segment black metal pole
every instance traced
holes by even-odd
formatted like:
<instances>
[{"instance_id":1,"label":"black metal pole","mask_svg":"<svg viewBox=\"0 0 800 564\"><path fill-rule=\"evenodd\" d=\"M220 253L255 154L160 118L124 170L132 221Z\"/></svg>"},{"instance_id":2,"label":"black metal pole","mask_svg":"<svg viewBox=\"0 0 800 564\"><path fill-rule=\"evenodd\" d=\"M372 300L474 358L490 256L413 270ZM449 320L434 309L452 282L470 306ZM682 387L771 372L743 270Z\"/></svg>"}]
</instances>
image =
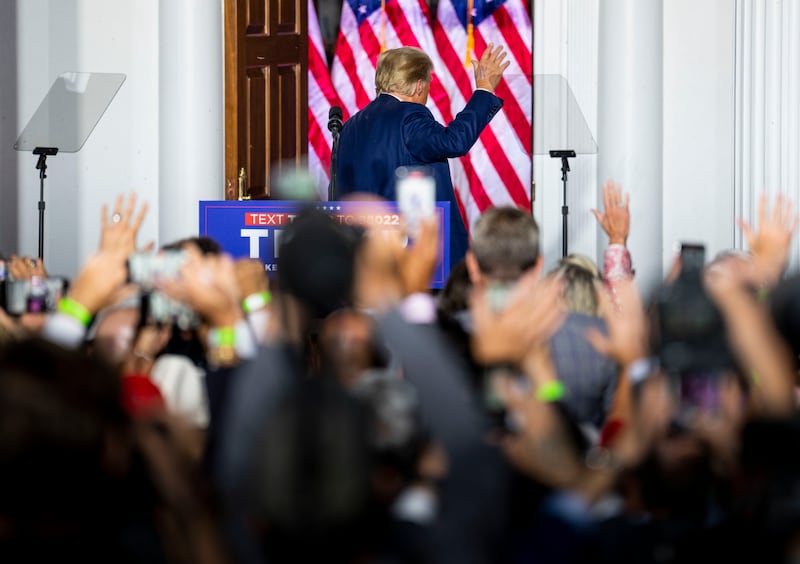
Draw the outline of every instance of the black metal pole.
<instances>
[{"instance_id":1,"label":"black metal pole","mask_svg":"<svg viewBox=\"0 0 800 564\"><path fill-rule=\"evenodd\" d=\"M43 261L44 229L45 202L44 200L44 180L46 177L45 170L46 172L46 156L41 154L40 159L41 164L40 171L40 198L38 204L39 217L38 250L38 258Z\"/></svg>"},{"instance_id":2,"label":"black metal pole","mask_svg":"<svg viewBox=\"0 0 800 564\"><path fill-rule=\"evenodd\" d=\"M562 180L563 192L562 215L562 257L566 257L568 253L568 219L569 209L567 203L567 181L568 173L570 170L568 159L567 157L562 157Z\"/></svg>"},{"instance_id":3,"label":"black metal pole","mask_svg":"<svg viewBox=\"0 0 800 564\"><path fill-rule=\"evenodd\" d=\"M339 132L334 130L332 133L332 148L331 157L330 180L328 191L328 201L335 201L336 197L336 174L338 155Z\"/></svg>"},{"instance_id":4,"label":"black metal pole","mask_svg":"<svg viewBox=\"0 0 800 564\"><path fill-rule=\"evenodd\" d=\"M38 255L39 259L44 260L44 218L46 205L44 198L44 181L47 176L46 174L47 166L46 160L48 156L52 156L58 154L58 148L52 147L37 147L33 150L33 154L39 157L37 162L36 169L39 170L40 186L40 196L38 204L39 218Z\"/></svg>"}]
</instances>

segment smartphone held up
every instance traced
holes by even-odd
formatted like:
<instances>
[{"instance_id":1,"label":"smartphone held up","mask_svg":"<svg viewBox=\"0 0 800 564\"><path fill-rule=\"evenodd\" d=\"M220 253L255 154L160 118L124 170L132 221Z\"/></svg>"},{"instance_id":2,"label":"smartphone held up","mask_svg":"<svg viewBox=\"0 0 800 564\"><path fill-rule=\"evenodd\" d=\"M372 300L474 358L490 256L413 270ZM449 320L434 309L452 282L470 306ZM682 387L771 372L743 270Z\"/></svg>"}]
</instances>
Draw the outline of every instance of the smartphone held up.
<instances>
[{"instance_id":1,"label":"smartphone held up","mask_svg":"<svg viewBox=\"0 0 800 564\"><path fill-rule=\"evenodd\" d=\"M419 232L421 221L433 217L436 211L436 182L428 169L424 167L398 167L395 172L396 180L396 194L399 210L405 221L411 239L417 236Z\"/></svg>"}]
</instances>

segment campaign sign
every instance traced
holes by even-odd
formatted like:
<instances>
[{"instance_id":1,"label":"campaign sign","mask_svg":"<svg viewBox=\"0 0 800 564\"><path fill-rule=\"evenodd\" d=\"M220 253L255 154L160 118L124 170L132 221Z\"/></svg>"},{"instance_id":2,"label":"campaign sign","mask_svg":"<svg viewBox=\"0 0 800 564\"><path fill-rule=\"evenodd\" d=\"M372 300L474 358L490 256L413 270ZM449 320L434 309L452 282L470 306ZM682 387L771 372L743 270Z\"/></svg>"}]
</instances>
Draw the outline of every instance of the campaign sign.
<instances>
[{"instance_id":1,"label":"campaign sign","mask_svg":"<svg viewBox=\"0 0 800 564\"><path fill-rule=\"evenodd\" d=\"M278 270L278 261L281 236L286 227L293 221L302 205L309 205L301 202L264 200L232 201L199 201L199 217L200 235L210 237L217 241L227 253L236 258L247 257L259 259L264 263L266 271L273 277ZM379 214L374 204L354 201L313 203L317 208L329 214L338 224L371 227L383 230L401 230L400 216L395 202L386 202L383 210ZM449 274L450 202L437 202L436 207L439 223L440 259L431 282L431 288L442 288Z\"/></svg>"}]
</instances>

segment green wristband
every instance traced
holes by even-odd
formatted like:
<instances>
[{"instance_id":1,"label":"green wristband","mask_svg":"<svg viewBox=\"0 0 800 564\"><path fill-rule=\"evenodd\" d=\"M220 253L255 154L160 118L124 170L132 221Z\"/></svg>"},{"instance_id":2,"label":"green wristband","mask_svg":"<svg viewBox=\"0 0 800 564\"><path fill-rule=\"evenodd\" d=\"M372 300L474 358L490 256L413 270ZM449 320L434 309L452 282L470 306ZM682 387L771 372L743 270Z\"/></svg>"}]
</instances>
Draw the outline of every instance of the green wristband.
<instances>
[{"instance_id":1,"label":"green wristband","mask_svg":"<svg viewBox=\"0 0 800 564\"><path fill-rule=\"evenodd\" d=\"M91 312L84 306L72 298L64 297L59 302L57 308L58 311L75 319L87 327L91 323L92 316Z\"/></svg>"},{"instance_id":2,"label":"green wristband","mask_svg":"<svg viewBox=\"0 0 800 564\"><path fill-rule=\"evenodd\" d=\"M220 327L214 329L213 338L212 340L217 347L224 347L226 346L231 347L235 345L236 338L235 329L234 327Z\"/></svg>"},{"instance_id":3,"label":"green wristband","mask_svg":"<svg viewBox=\"0 0 800 564\"><path fill-rule=\"evenodd\" d=\"M536 392L536 399L543 402L555 402L560 400L565 396L566 389L563 383L559 381L549 381L537 387Z\"/></svg>"},{"instance_id":4,"label":"green wristband","mask_svg":"<svg viewBox=\"0 0 800 564\"><path fill-rule=\"evenodd\" d=\"M272 295L269 291L253 293L243 300L242 305L242 309L248 314L266 307L270 303Z\"/></svg>"}]
</instances>

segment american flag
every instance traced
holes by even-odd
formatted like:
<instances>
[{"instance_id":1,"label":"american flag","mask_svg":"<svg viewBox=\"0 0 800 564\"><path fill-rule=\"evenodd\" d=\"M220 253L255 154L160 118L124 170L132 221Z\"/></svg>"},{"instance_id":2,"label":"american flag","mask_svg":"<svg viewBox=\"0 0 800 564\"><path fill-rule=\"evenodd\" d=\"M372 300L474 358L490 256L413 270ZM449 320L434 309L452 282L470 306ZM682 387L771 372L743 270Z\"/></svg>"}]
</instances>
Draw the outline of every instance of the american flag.
<instances>
[{"instance_id":1,"label":"american flag","mask_svg":"<svg viewBox=\"0 0 800 564\"><path fill-rule=\"evenodd\" d=\"M434 42L427 5L424 0L345 0L342 9L339 34L332 69L332 80L343 105L345 118L366 106L375 96L374 78L377 59L382 50L405 46L420 47L432 57L435 68L439 63ZM435 76L431 89L431 101L428 106L437 118L441 119L441 113L437 108L449 108L449 101L443 86Z\"/></svg>"},{"instance_id":2,"label":"american flag","mask_svg":"<svg viewBox=\"0 0 800 564\"><path fill-rule=\"evenodd\" d=\"M308 57L309 61L308 68L308 167L317 187L317 191L321 199L327 199L330 167L332 138L327 129L329 109L335 105L341 105L332 83L323 46L323 42L313 0L308 0L308 32L309 42Z\"/></svg>"},{"instance_id":3,"label":"american flag","mask_svg":"<svg viewBox=\"0 0 800 564\"><path fill-rule=\"evenodd\" d=\"M463 108L474 88L473 71L466 61L479 58L489 43L506 48L510 65L495 92L504 102L503 109L492 120L468 155L451 164L452 177L467 225L472 225L483 211L493 205L515 205L529 210L530 200L532 138L531 120L532 92L532 31L527 0L440 0L434 30L435 43L442 65L438 73L446 87L453 114Z\"/></svg>"}]
</instances>

